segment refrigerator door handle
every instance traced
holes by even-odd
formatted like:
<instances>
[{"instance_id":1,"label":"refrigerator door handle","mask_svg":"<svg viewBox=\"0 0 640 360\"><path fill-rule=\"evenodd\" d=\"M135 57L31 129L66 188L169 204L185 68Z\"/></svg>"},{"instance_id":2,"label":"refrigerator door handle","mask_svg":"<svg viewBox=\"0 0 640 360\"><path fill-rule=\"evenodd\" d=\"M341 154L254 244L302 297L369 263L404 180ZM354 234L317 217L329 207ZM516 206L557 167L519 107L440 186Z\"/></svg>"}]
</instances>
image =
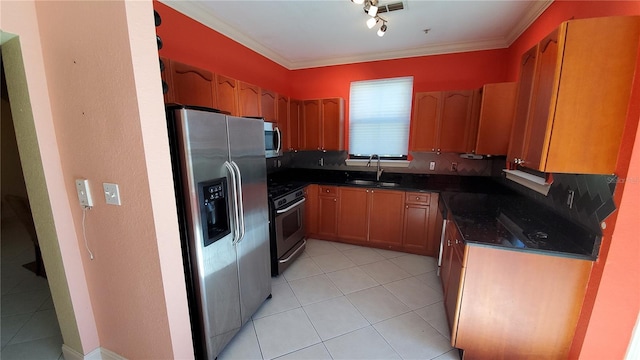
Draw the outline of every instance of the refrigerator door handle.
<instances>
[{"instance_id":1,"label":"refrigerator door handle","mask_svg":"<svg viewBox=\"0 0 640 360\"><path fill-rule=\"evenodd\" d=\"M237 163L231 160L231 164L234 168L236 172L237 179L236 186L236 190L237 188L236 194L238 206L238 212L239 226L240 234L237 243L242 241L244 237L246 230L245 224L243 203L242 180L241 173Z\"/></svg>"},{"instance_id":2,"label":"refrigerator door handle","mask_svg":"<svg viewBox=\"0 0 640 360\"><path fill-rule=\"evenodd\" d=\"M224 165L230 173L231 181L231 186L233 193L232 200L233 198L233 205L234 225L233 244L239 243L240 239L240 228L238 210L239 206L238 205L237 181L236 174L232 164L227 161L225 161Z\"/></svg>"}]
</instances>

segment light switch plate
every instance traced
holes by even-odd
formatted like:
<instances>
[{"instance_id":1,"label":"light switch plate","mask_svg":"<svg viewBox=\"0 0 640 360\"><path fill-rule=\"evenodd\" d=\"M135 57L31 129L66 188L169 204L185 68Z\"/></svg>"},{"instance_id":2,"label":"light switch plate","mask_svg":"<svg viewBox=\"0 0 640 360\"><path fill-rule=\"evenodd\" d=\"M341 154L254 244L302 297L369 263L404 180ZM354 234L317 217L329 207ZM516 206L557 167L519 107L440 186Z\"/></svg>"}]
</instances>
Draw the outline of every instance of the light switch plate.
<instances>
[{"instance_id":1,"label":"light switch plate","mask_svg":"<svg viewBox=\"0 0 640 360\"><path fill-rule=\"evenodd\" d=\"M93 203L89 186L88 179L76 179L75 181L77 192L78 198L81 206L86 207L92 207Z\"/></svg>"},{"instance_id":2,"label":"light switch plate","mask_svg":"<svg viewBox=\"0 0 640 360\"><path fill-rule=\"evenodd\" d=\"M433 171L435 170L436 162L434 161L430 161L429 166L429 170Z\"/></svg>"},{"instance_id":3,"label":"light switch plate","mask_svg":"<svg viewBox=\"0 0 640 360\"><path fill-rule=\"evenodd\" d=\"M116 205L121 205L121 202L119 192L119 188L117 184L109 183L103 183L103 186L105 198L107 204Z\"/></svg>"}]
</instances>

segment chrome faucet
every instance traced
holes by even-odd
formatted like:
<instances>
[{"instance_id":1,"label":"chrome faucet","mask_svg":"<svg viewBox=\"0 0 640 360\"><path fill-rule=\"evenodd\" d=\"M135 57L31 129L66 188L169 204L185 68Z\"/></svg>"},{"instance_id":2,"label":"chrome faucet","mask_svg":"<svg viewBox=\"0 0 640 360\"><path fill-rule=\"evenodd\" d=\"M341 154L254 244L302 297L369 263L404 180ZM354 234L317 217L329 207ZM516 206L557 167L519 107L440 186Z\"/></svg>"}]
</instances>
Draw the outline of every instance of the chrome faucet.
<instances>
[{"instance_id":1,"label":"chrome faucet","mask_svg":"<svg viewBox=\"0 0 640 360\"><path fill-rule=\"evenodd\" d=\"M379 181L383 170L380 166L380 156L376 154L371 154L368 161L367 166L368 167L369 167L371 166L371 162L374 156L377 158L377 164L376 181Z\"/></svg>"}]
</instances>

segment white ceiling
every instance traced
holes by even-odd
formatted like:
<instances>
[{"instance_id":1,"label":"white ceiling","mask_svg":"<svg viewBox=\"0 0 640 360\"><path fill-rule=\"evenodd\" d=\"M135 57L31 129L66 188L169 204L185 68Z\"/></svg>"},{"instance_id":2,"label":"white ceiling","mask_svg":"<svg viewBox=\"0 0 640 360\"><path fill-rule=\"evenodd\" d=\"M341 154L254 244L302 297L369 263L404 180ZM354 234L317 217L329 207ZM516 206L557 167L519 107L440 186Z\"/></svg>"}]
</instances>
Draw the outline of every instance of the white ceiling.
<instances>
[{"instance_id":1,"label":"white ceiling","mask_svg":"<svg viewBox=\"0 0 640 360\"><path fill-rule=\"evenodd\" d=\"M473 1L445 0L403 0L404 10L380 14L387 22L388 29L384 37L377 37L376 32L380 25L369 30L364 23L370 17L363 11L363 5L357 5L348 0L226 0L194 1L160 0L161 2L242 44L289 69L296 69L359 62L448 53L502 48L506 48L551 4L552 0L525 1L521 0ZM395 3L401 0L380 0L381 5ZM430 29L427 35L425 29Z\"/></svg>"}]
</instances>

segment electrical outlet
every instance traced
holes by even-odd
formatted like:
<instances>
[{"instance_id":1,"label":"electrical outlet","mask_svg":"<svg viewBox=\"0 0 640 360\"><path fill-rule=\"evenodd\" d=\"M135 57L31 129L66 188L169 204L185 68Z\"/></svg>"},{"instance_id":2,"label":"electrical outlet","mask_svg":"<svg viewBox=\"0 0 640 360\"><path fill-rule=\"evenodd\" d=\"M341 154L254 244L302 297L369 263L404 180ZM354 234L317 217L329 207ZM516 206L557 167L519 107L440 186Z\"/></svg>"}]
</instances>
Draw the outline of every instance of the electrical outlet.
<instances>
[{"instance_id":1,"label":"electrical outlet","mask_svg":"<svg viewBox=\"0 0 640 360\"><path fill-rule=\"evenodd\" d=\"M429 170L434 171L436 166L436 162L434 161L430 161L429 166Z\"/></svg>"},{"instance_id":2,"label":"electrical outlet","mask_svg":"<svg viewBox=\"0 0 640 360\"><path fill-rule=\"evenodd\" d=\"M320 158L318 162L318 165L322 167L324 166L324 158Z\"/></svg>"},{"instance_id":3,"label":"electrical outlet","mask_svg":"<svg viewBox=\"0 0 640 360\"><path fill-rule=\"evenodd\" d=\"M105 198L107 204L116 205L121 205L120 197L119 192L119 188L117 184L107 183L103 183L103 186Z\"/></svg>"},{"instance_id":4,"label":"electrical outlet","mask_svg":"<svg viewBox=\"0 0 640 360\"><path fill-rule=\"evenodd\" d=\"M79 201L81 206L85 207L92 207L93 203L89 185L88 179L76 179L75 182Z\"/></svg>"},{"instance_id":5,"label":"electrical outlet","mask_svg":"<svg viewBox=\"0 0 640 360\"><path fill-rule=\"evenodd\" d=\"M452 162L450 167L450 171L453 172L457 172L457 164L456 162Z\"/></svg>"},{"instance_id":6,"label":"electrical outlet","mask_svg":"<svg viewBox=\"0 0 640 360\"><path fill-rule=\"evenodd\" d=\"M566 204L569 209L572 209L574 198L575 192L572 190L568 190L568 195Z\"/></svg>"}]
</instances>

